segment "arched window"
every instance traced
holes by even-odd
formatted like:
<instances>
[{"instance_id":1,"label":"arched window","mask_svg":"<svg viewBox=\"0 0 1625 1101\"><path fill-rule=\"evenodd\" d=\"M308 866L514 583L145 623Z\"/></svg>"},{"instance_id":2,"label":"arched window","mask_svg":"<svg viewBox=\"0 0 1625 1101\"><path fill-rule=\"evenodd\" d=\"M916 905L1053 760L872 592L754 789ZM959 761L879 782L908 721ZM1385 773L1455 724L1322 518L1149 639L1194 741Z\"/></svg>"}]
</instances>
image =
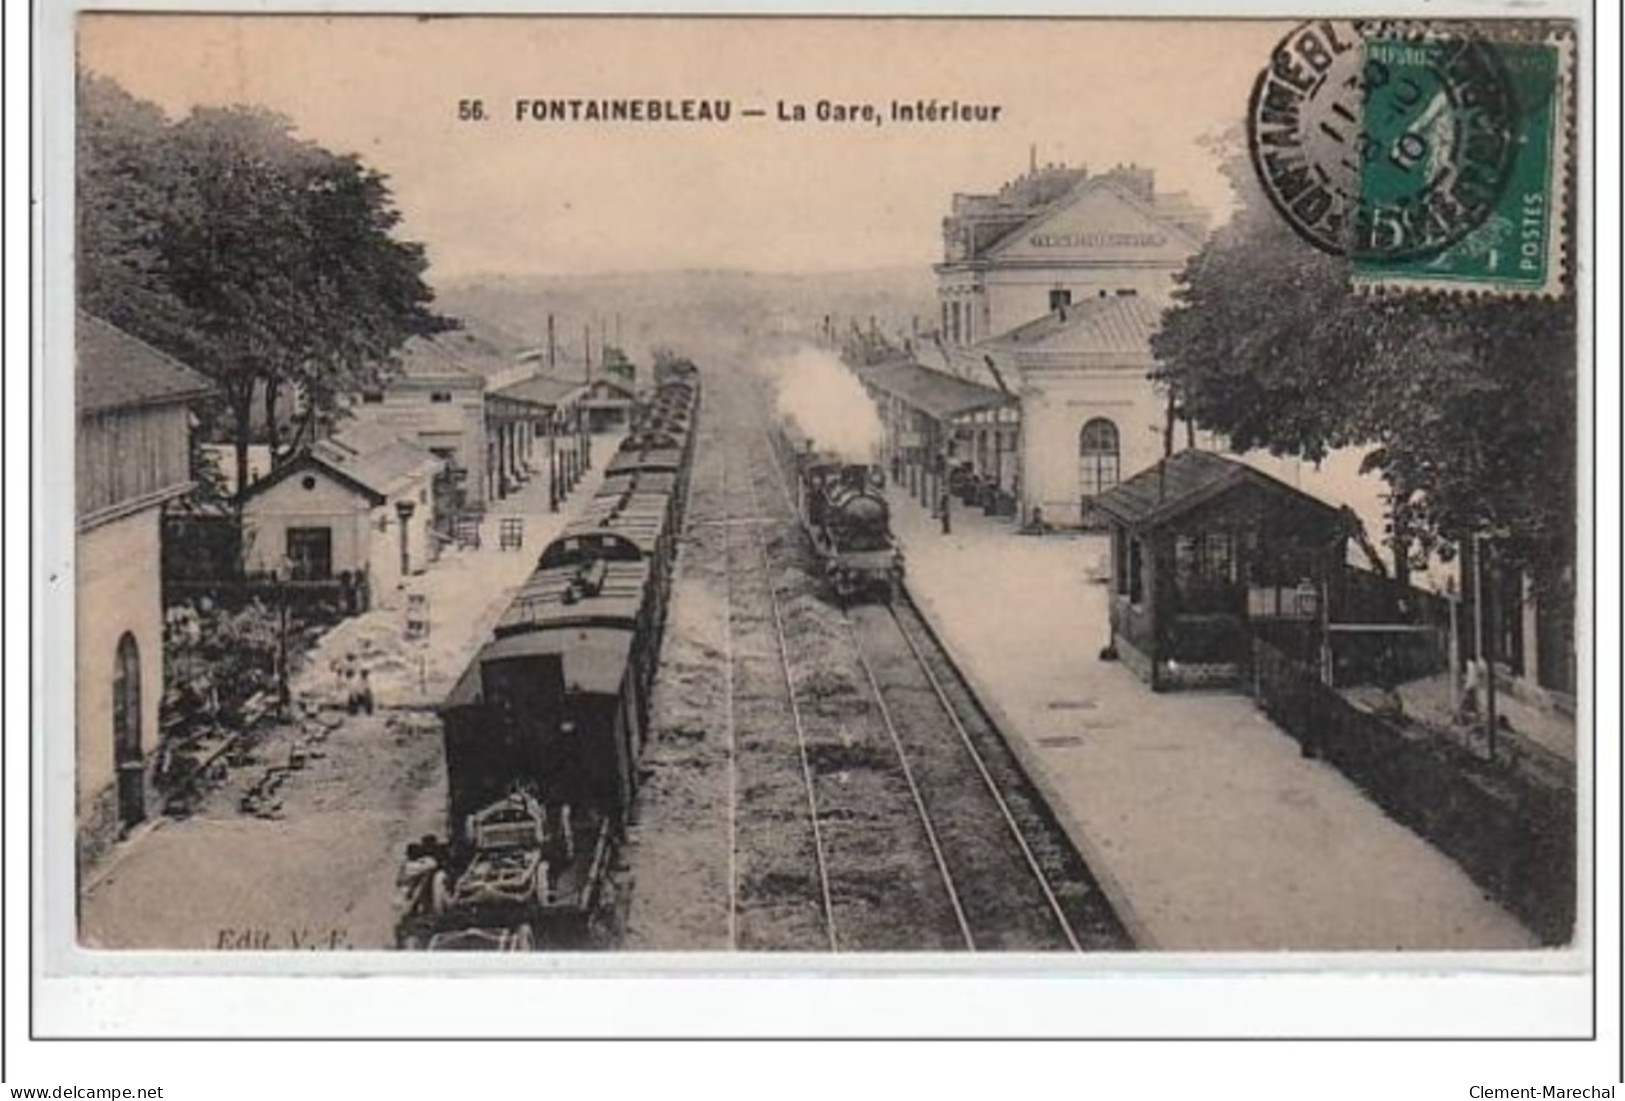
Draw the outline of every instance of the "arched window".
<instances>
[{"instance_id":1,"label":"arched window","mask_svg":"<svg viewBox=\"0 0 1625 1101\"><path fill-rule=\"evenodd\" d=\"M133 634L126 631L117 643L112 696L112 710L115 766L117 771L120 821L127 826L143 818L142 771L142 684L139 646Z\"/></svg>"},{"instance_id":2,"label":"arched window","mask_svg":"<svg viewBox=\"0 0 1625 1101\"><path fill-rule=\"evenodd\" d=\"M1116 485L1120 479L1120 456L1118 431L1114 423L1104 418L1094 418L1082 426L1079 439L1079 493L1087 500Z\"/></svg>"},{"instance_id":3,"label":"arched window","mask_svg":"<svg viewBox=\"0 0 1625 1101\"><path fill-rule=\"evenodd\" d=\"M116 653L113 689L113 718L116 743L122 756L131 744L139 756L141 705L141 681L139 647L132 633L126 632L119 640Z\"/></svg>"}]
</instances>

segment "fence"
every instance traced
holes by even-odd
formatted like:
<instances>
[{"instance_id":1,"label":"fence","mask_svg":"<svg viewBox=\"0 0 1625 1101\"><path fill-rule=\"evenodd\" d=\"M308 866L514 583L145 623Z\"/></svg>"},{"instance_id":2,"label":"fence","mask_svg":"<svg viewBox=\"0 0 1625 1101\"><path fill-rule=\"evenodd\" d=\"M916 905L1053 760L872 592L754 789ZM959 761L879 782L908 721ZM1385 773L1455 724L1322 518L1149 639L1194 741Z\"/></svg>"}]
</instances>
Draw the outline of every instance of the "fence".
<instances>
[{"instance_id":1,"label":"fence","mask_svg":"<svg viewBox=\"0 0 1625 1101\"><path fill-rule=\"evenodd\" d=\"M1485 760L1425 729L1358 709L1281 650L1257 640L1253 648L1254 697L1272 720L1299 741L1306 754L1323 758L1336 767L1393 818L1425 838L1458 863L1474 881L1513 911L1548 945L1566 945L1573 935L1576 900L1576 798L1572 771L1559 783L1527 770Z\"/></svg>"},{"instance_id":2,"label":"fence","mask_svg":"<svg viewBox=\"0 0 1625 1101\"><path fill-rule=\"evenodd\" d=\"M1335 632L1332 639L1334 680L1337 685L1378 684L1386 687L1443 672L1449 668L1449 639L1450 607L1448 599L1362 569L1347 566L1340 575L1331 611L1334 622L1345 624L1404 624L1432 630L1352 632Z\"/></svg>"},{"instance_id":3,"label":"fence","mask_svg":"<svg viewBox=\"0 0 1625 1101\"><path fill-rule=\"evenodd\" d=\"M287 607L292 615L304 621L324 622L364 611L369 606L370 588L365 572L352 574L346 571L336 577L318 580L283 580L257 575L203 579L164 578L162 599L165 606L170 607L205 598L223 608L235 610L255 601L271 608Z\"/></svg>"}]
</instances>

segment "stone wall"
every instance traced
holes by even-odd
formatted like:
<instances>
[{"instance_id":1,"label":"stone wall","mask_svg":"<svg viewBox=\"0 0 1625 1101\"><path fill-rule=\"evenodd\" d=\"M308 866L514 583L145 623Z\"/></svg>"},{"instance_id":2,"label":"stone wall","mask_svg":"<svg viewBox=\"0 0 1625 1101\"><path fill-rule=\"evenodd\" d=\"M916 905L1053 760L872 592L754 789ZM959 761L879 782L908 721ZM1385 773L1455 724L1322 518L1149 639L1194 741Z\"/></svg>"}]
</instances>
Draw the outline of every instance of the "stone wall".
<instances>
[{"instance_id":1,"label":"stone wall","mask_svg":"<svg viewBox=\"0 0 1625 1101\"><path fill-rule=\"evenodd\" d=\"M1488 761L1420 727L1361 710L1267 644L1257 643L1253 651L1257 700L1274 722L1299 741L1306 755L1323 758L1340 770L1386 812L1452 858L1479 886L1505 905L1549 946L1564 946L1573 939L1577 896L1577 803L1573 772L1555 782L1507 761Z\"/></svg>"}]
</instances>

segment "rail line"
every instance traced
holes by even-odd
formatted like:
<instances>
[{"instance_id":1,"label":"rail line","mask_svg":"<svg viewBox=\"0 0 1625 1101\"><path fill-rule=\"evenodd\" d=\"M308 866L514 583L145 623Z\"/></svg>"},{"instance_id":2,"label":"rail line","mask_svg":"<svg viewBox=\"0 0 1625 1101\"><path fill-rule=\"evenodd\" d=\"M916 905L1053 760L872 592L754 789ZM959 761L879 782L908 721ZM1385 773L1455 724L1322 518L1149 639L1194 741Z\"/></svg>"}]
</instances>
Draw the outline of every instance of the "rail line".
<instances>
[{"instance_id":1,"label":"rail line","mask_svg":"<svg viewBox=\"0 0 1625 1101\"><path fill-rule=\"evenodd\" d=\"M726 591L726 605L724 619L724 636L725 720L728 778L727 810L728 822L728 904L727 923L728 943L731 950L737 950L739 946L738 847L738 751L735 712L735 691L733 633L733 612L734 596L732 572L727 563L727 546L724 542L724 579ZM726 434L718 433L721 439L720 484L719 503L724 514L723 524L727 524L728 498L728 463L729 451Z\"/></svg>"},{"instance_id":2,"label":"rail line","mask_svg":"<svg viewBox=\"0 0 1625 1101\"><path fill-rule=\"evenodd\" d=\"M809 759L805 729L795 685L785 633L782 607L772 576L772 568L759 527L753 525L749 529L763 572L770 601L780 664L790 705L797 745L800 766L810 813L814 840L822 908L831 951L839 951L829 880L828 865L812 768ZM761 511L754 480L748 480L747 484L754 514Z\"/></svg>"},{"instance_id":3,"label":"rail line","mask_svg":"<svg viewBox=\"0 0 1625 1101\"><path fill-rule=\"evenodd\" d=\"M936 822L928 806L910 756L874 669L857 638L850 616L842 615L850 641L871 692L879 716L928 847L937 877L953 917L957 937L968 951L977 951L977 941ZM778 489L792 524L798 513L783 468L780 455L771 438L764 429L761 436Z\"/></svg>"},{"instance_id":4,"label":"rail line","mask_svg":"<svg viewBox=\"0 0 1625 1101\"><path fill-rule=\"evenodd\" d=\"M771 619L776 671L782 680L795 738L795 756L810 829L815 876L814 883L823 940L831 951L840 951L821 816L800 703L785 634L783 613L758 522L735 522L730 496L735 490L728 477L727 459L735 457L724 441L724 543L727 577L727 646L730 731L730 807L731 826L730 893L730 939L737 947L741 934L740 919L746 912L740 898L739 826L741 797L749 798L750 791L741 781L742 762L749 751L738 736L737 706L739 701L738 667L743 656L736 646L735 617L741 601L736 582L746 574L735 568L735 533L742 529L757 562L750 572L762 578ZM749 514L743 519L753 521L760 515L760 504L753 477L743 479L743 492L748 495ZM770 872L761 879L773 878L778 873Z\"/></svg>"},{"instance_id":5,"label":"rail line","mask_svg":"<svg viewBox=\"0 0 1625 1101\"><path fill-rule=\"evenodd\" d=\"M971 951L990 945L1081 951L1130 948L1132 944L1090 872L1032 786L1030 779L903 589L883 614L906 650L917 679L934 703L933 721L920 721L915 750L899 727L896 709L887 703L883 676L860 638L850 608L845 616L854 646L910 788L962 936ZM967 837L958 817L972 813L966 785L986 793L981 800L1004 835L1003 859L988 867L989 838ZM936 770L922 768L920 756L931 740L956 742L962 762L956 772L940 761ZM764 430L780 492L792 516L796 511L779 454ZM989 897L984 885L993 883L1025 899ZM1023 869L1026 887L1012 885L1009 877L1016 867ZM1034 928L1034 911L1048 916L1043 928ZM906 680L890 691L910 693Z\"/></svg>"},{"instance_id":6,"label":"rail line","mask_svg":"<svg viewBox=\"0 0 1625 1101\"><path fill-rule=\"evenodd\" d=\"M900 765L921 823L927 837L934 861L956 919L959 931L968 950L976 951L977 944L930 812L927 808L895 722L875 673L857 637L851 619L846 617L848 631Z\"/></svg>"},{"instance_id":7,"label":"rail line","mask_svg":"<svg viewBox=\"0 0 1625 1101\"><path fill-rule=\"evenodd\" d=\"M937 763L945 782L953 781L957 790L964 786L958 782L965 776L964 762L968 762L994 809L1008 839L1020 856L1017 860L1002 859L1009 851L992 845L992 838L960 839L960 847L967 862L991 851L1000 853L1000 871L1006 874L1012 865L1024 867L1061 941L1072 951L1084 950L1077 934L1031 844L989 768L986 758L976 745L960 713L963 705L956 705L926 655L925 649L904 624L905 613L892 606L865 619L877 619L891 626L912 660L910 668L929 689L929 698L936 706L920 718L919 742L943 736L941 718L952 728L963 756L955 768L944 758ZM1025 900L1005 897L983 900L978 916L983 938L1002 940L1021 933L1022 918L1014 911L1025 911ZM873 664L855 625L852 633L866 670ZM902 676L889 687L892 692L919 694ZM877 699L884 694L879 679L870 673ZM982 945L967 926L966 935L973 949ZM916 752L932 752L935 747L919 743ZM1041 937L1028 947L1045 947ZM903 737L898 733L899 753L903 753ZM1029 936L1039 934L1040 930L1028 929Z\"/></svg>"},{"instance_id":8,"label":"rail line","mask_svg":"<svg viewBox=\"0 0 1625 1101\"><path fill-rule=\"evenodd\" d=\"M890 612L899 632L928 678L936 695L991 797L998 807L1003 820L1020 849L1028 867L1039 886L1049 909L1072 950L1082 952L1082 946L1047 875L1040 865L1025 831L1018 823L1009 805L990 772L986 758L977 748L940 680L932 669L919 643L905 626L896 608L892 607Z\"/></svg>"}]
</instances>

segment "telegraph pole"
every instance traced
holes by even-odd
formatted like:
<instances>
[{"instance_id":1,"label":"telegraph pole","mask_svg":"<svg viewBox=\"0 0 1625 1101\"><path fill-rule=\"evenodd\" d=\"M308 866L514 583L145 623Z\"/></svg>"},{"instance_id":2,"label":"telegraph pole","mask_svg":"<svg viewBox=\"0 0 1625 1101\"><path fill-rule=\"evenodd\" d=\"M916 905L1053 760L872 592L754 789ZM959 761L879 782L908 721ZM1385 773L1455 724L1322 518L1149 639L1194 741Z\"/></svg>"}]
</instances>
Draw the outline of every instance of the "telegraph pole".
<instances>
[{"instance_id":1,"label":"telegraph pole","mask_svg":"<svg viewBox=\"0 0 1625 1101\"><path fill-rule=\"evenodd\" d=\"M1497 726L1494 645L1494 612L1495 598L1493 569L1486 583L1485 550L1482 536L1475 534L1473 539L1475 574L1475 595L1479 658L1484 668L1484 687L1486 734L1489 756L1493 760L1496 752Z\"/></svg>"}]
</instances>

